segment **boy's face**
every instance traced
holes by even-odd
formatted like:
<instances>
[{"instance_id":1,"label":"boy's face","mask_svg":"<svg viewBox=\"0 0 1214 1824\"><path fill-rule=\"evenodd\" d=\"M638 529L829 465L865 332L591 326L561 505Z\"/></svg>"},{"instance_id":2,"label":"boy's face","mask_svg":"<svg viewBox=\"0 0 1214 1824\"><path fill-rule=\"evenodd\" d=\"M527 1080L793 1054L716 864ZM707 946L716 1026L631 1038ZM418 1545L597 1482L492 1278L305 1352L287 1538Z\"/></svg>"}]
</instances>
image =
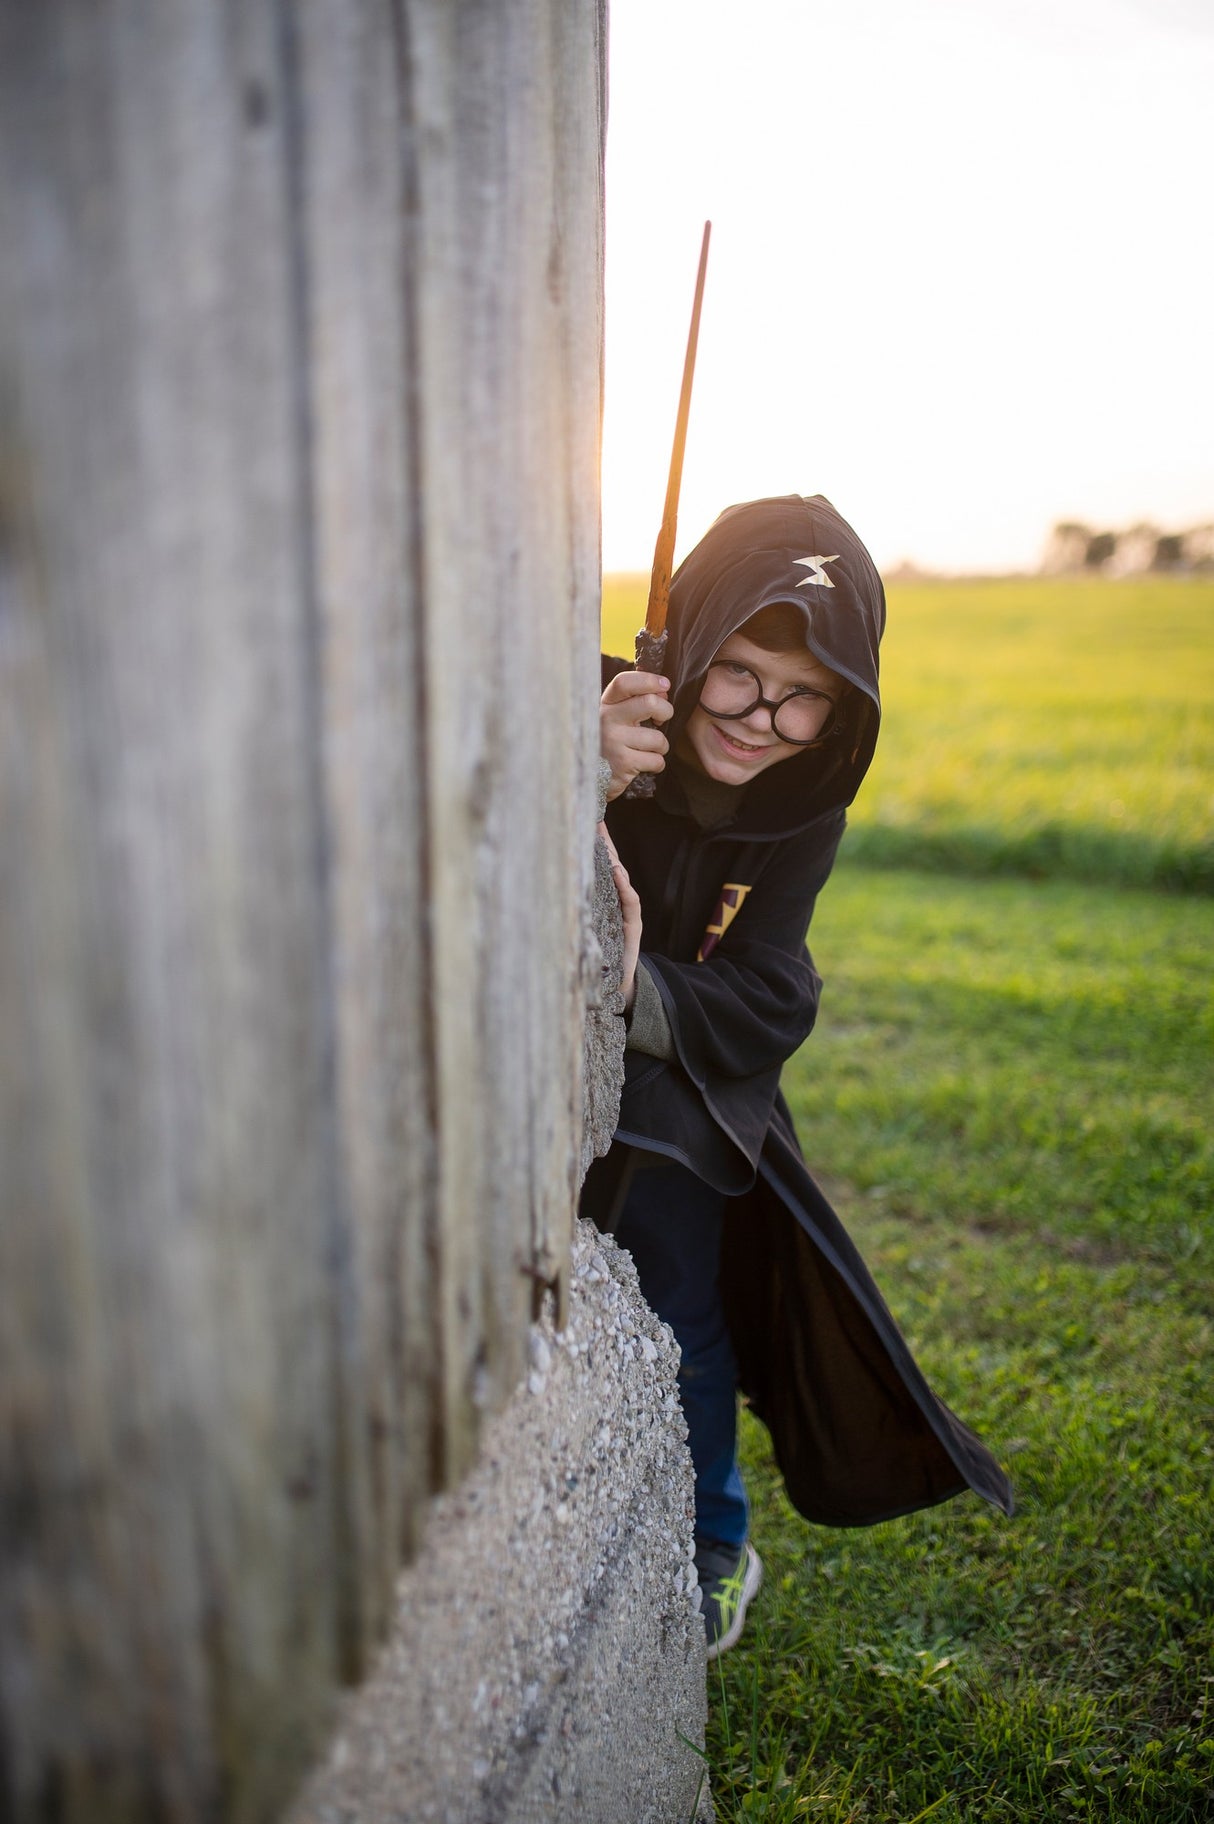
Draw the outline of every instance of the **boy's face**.
<instances>
[{"instance_id":1,"label":"boy's face","mask_svg":"<svg viewBox=\"0 0 1214 1824\"><path fill-rule=\"evenodd\" d=\"M782 740L773 730L771 712L760 705L742 719L715 720L699 703L688 719L677 745L678 756L708 777L727 785L743 785L770 767L803 751L800 746ZM759 679L763 698L778 703L790 695L811 692L816 724L809 724L809 738L825 726L844 687L843 680L806 650L795 652L770 652L739 632L732 634L715 653L714 664L731 662L745 667Z\"/></svg>"}]
</instances>

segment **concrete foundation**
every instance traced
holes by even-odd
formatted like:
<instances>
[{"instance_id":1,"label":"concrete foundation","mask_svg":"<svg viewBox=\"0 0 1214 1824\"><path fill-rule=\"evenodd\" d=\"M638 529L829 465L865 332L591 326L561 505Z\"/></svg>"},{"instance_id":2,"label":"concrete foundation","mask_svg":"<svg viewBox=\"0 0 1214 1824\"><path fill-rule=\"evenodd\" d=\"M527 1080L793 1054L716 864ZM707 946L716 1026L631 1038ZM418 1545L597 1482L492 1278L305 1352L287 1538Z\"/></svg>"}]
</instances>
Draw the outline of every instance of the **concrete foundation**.
<instances>
[{"instance_id":1,"label":"concrete foundation","mask_svg":"<svg viewBox=\"0 0 1214 1824\"><path fill-rule=\"evenodd\" d=\"M676 1387L677 1347L641 1297L631 1257L581 1221L574 1239L569 1325L557 1334L548 1314L532 1329L530 1374L510 1404L487 1426L478 1466L459 1490L435 1502L422 1553L401 1579L394 1633L372 1678L347 1700L328 1754L288 1815L288 1824L670 1824L712 1818L702 1747L705 1715L705 1644L692 1556L692 1481Z\"/></svg>"}]
</instances>

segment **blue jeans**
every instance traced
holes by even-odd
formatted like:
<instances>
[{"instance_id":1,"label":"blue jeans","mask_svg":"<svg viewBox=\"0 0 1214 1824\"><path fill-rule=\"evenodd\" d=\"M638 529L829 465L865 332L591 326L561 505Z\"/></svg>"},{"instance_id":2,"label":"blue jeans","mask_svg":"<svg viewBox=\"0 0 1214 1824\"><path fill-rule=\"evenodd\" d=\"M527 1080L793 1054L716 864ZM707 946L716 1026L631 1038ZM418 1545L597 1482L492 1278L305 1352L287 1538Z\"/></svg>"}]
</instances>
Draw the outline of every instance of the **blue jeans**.
<instances>
[{"instance_id":1,"label":"blue jeans","mask_svg":"<svg viewBox=\"0 0 1214 1824\"><path fill-rule=\"evenodd\" d=\"M748 1503L737 1460L736 1367L717 1283L725 1198L675 1161L641 1153L616 1228L616 1239L633 1254L643 1294L659 1317L671 1326L683 1355L678 1381L695 1475L696 1536L740 1548L748 1536Z\"/></svg>"}]
</instances>

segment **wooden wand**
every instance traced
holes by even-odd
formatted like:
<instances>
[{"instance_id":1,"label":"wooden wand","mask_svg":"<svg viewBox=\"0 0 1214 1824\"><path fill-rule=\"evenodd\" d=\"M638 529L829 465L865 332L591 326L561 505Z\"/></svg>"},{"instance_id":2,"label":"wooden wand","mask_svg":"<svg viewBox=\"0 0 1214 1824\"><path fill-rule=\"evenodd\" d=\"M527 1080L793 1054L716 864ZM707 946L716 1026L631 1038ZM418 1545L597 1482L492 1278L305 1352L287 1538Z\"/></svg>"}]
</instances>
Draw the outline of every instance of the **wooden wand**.
<instances>
[{"instance_id":1,"label":"wooden wand","mask_svg":"<svg viewBox=\"0 0 1214 1824\"><path fill-rule=\"evenodd\" d=\"M662 521L656 543L644 626L635 637L635 669L659 675L663 673L667 643L666 621L677 524L677 514L711 228L711 222L705 222ZM656 774L639 773L623 794L631 798L652 798L656 787Z\"/></svg>"}]
</instances>

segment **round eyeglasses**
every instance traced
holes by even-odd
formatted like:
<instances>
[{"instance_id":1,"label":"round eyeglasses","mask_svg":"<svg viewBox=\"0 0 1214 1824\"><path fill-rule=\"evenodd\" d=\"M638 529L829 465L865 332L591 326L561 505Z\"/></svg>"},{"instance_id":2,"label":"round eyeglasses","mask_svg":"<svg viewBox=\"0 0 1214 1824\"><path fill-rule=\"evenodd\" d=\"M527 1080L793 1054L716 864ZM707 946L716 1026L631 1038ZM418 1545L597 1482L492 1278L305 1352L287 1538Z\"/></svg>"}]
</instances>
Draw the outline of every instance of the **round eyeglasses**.
<instances>
[{"instance_id":1,"label":"round eyeglasses","mask_svg":"<svg viewBox=\"0 0 1214 1824\"><path fill-rule=\"evenodd\" d=\"M704 678L699 700L700 707L715 720L742 720L760 706L769 710L773 732L783 741L791 745L812 746L824 743L834 731L836 700L830 695L807 686L797 688L779 700L770 700L763 695L761 679L747 667L734 661L718 660L711 664Z\"/></svg>"}]
</instances>

